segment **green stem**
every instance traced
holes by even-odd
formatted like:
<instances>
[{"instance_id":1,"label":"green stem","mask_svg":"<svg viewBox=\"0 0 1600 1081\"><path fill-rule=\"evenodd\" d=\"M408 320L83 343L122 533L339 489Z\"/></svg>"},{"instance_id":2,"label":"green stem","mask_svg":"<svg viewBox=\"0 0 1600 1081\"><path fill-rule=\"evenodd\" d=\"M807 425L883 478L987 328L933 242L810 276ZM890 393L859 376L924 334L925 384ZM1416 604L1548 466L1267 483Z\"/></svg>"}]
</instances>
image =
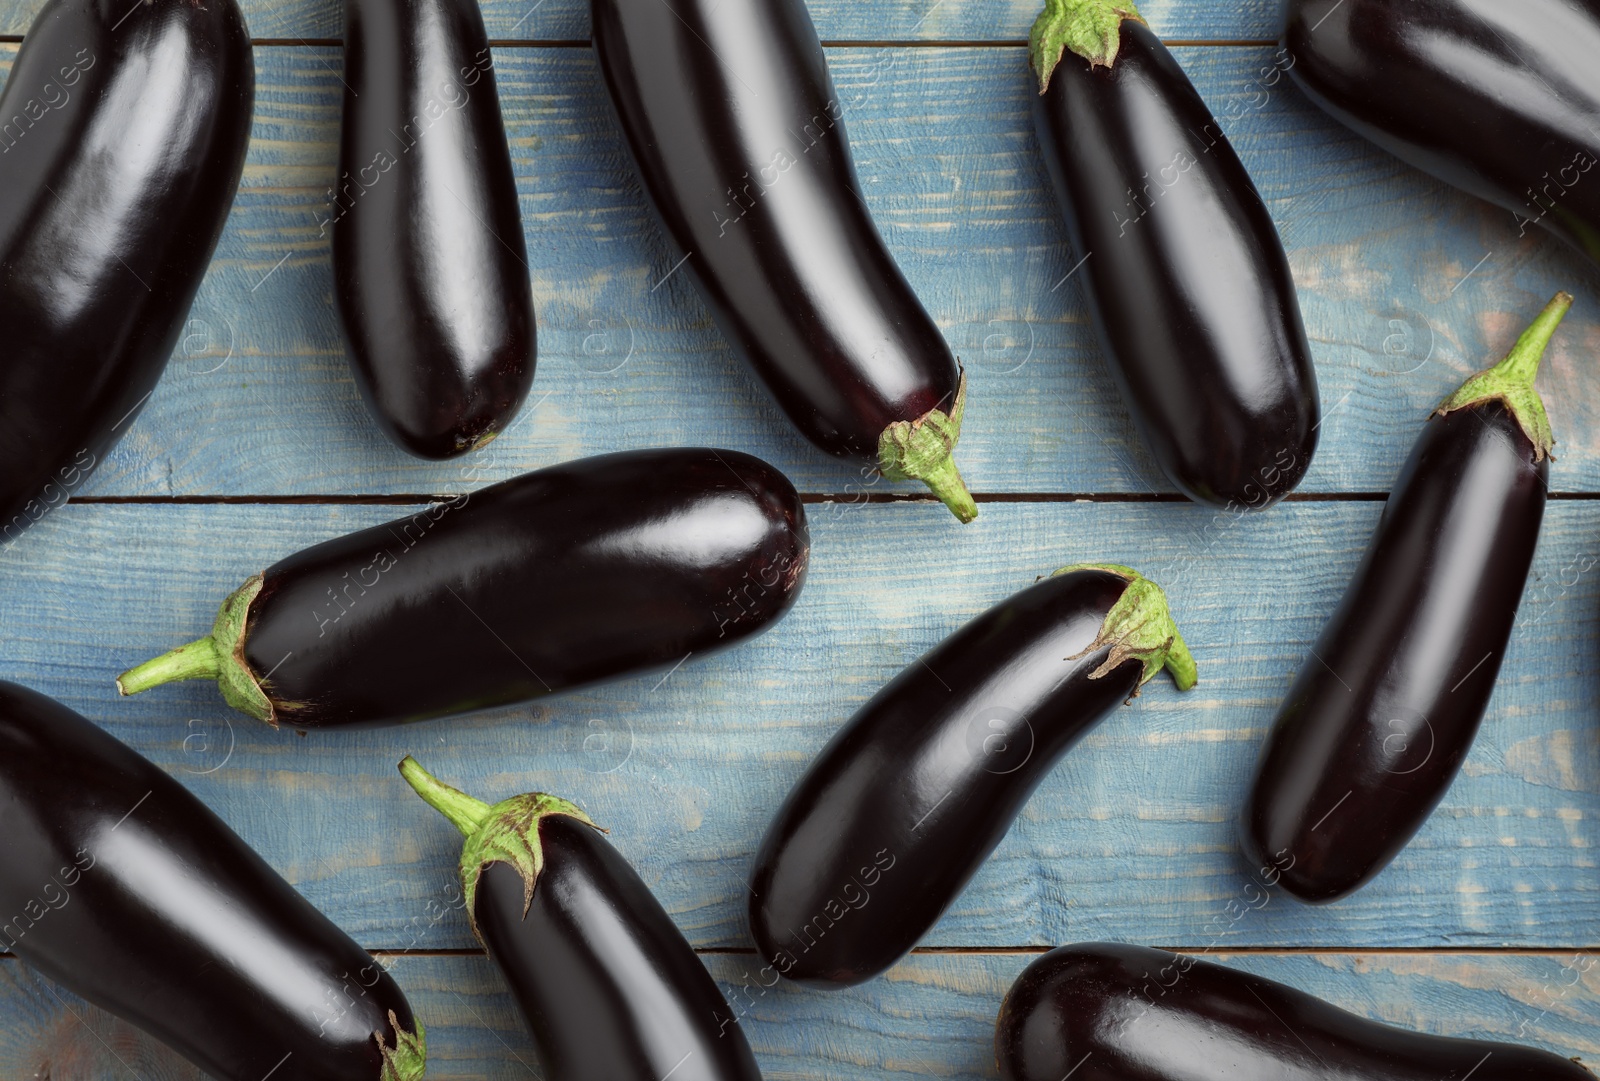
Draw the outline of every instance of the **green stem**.
<instances>
[{"instance_id":1,"label":"green stem","mask_svg":"<svg viewBox=\"0 0 1600 1081\"><path fill-rule=\"evenodd\" d=\"M210 635L124 672L116 681L122 695L136 694L166 683L183 680L215 678L226 702L235 709L275 726L277 722L274 704L244 658L244 642L251 605L263 586L262 575L254 575L225 599L220 608Z\"/></svg>"},{"instance_id":2,"label":"green stem","mask_svg":"<svg viewBox=\"0 0 1600 1081\"><path fill-rule=\"evenodd\" d=\"M130 696L169 682L199 679L216 679L220 671L220 663L213 638L207 636L145 662L123 673L116 681L119 693L124 696Z\"/></svg>"},{"instance_id":3,"label":"green stem","mask_svg":"<svg viewBox=\"0 0 1600 1081\"><path fill-rule=\"evenodd\" d=\"M1132 0L1046 0L1045 7L1031 28L1029 44L1030 62L1038 78L1041 96L1047 91L1054 70L1069 49L1092 66L1113 67L1120 48L1121 24L1127 20L1145 23Z\"/></svg>"},{"instance_id":4,"label":"green stem","mask_svg":"<svg viewBox=\"0 0 1600 1081\"><path fill-rule=\"evenodd\" d=\"M920 479L963 524L977 518L978 510L953 459L953 452L960 438L966 395L966 376L962 370L953 406L949 413L934 408L914 421L898 421L887 426L879 436L878 463L883 476L891 481Z\"/></svg>"},{"instance_id":5,"label":"green stem","mask_svg":"<svg viewBox=\"0 0 1600 1081\"><path fill-rule=\"evenodd\" d=\"M1164 666L1172 677L1176 686L1180 691L1189 690L1197 683L1198 677L1197 665L1182 636L1174 625L1174 637L1168 648L1168 654L1164 661Z\"/></svg>"},{"instance_id":6,"label":"green stem","mask_svg":"<svg viewBox=\"0 0 1600 1081\"><path fill-rule=\"evenodd\" d=\"M1159 586L1129 567L1111 564L1077 564L1055 571L1055 576L1086 570L1107 572L1124 578L1129 584L1106 616L1094 641L1076 657L1081 657L1110 646L1109 658L1090 674L1091 679L1103 677L1129 659L1139 659L1143 665L1140 686L1165 667L1181 692L1196 685L1198 676L1196 663L1174 621L1165 594Z\"/></svg>"},{"instance_id":7,"label":"green stem","mask_svg":"<svg viewBox=\"0 0 1600 1081\"><path fill-rule=\"evenodd\" d=\"M478 934L475 904L476 892L483 868L496 861L508 864L518 871L524 882L524 915L531 904L544 861L538 826L543 818L555 815L568 816L598 830L594 822L575 805L560 798L537 792L512 797L491 806L436 779L408 755L398 764L401 773L417 794L452 822L465 837L459 865L465 905L474 934Z\"/></svg>"},{"instance_id":8,"label":"green stem","mask_svg":"<svg viewBox=\"0 0 1600 1081\"><path fill-rule=\"evenodd\" d=\"M441 782L426 770L408 754L399 764L399 772L421 798L450 821L464 836L471 837L491 815L491 805Z\"/></svg>"},{"instance_id":9,"label":"green stem","mask_svg":"<svg viewBox=\"0 0 1600 1081\"><path fill-rule=\"evenodd\" d=\"M1534 447L1536 463L1549 453L1555 442L1544 405L1534 385L1544 355L1555 332L1572 306L1573 296L1559 291L1520 337L1507 355L1495 365L1471 377L1439 405L1434 414L1442 415L1490 401L1500 402L1510 412Z\"/></svg>"},{"instance_id":10,"label":"green stem","mask_svg":"<svg viewBox=\"0 0 1600 1081\"><path fill-rule=\"evenodd\" d=\"M1507 380L1531 388L1551 339L1573 304L1574 298L1566 292L1558 292L1548 303L1531 325L1524 331L1505 358L1488 371L1500 374Z\"/></svg>"},{"instance_id":11,"label":"green stem","mask_svg":"<svg viewBox=\"0 0 1600 1081\"><path fill-rule=\"evenodd\" d=\"M926 485L957 518L963 524L972 522L978 515L978 508L964 481L952 457L946 457L929 468L927 473L920 478Z\"/></svg>"}]
</instances>

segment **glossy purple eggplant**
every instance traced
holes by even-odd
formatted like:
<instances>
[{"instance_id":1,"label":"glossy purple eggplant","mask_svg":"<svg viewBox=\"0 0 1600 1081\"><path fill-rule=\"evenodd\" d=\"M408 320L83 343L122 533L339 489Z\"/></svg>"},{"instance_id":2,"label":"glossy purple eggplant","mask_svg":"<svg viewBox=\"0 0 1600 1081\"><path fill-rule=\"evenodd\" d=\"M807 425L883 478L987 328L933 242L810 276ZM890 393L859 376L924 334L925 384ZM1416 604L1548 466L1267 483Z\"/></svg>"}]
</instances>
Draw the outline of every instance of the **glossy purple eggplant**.
<instances>
[{"instance_id":1,"label":"glossy purple eggplant","mask_svg":"<svg viewBox=\"0 0 1600 1081\"><path fill-rule=\"evenodd\" d=\"M254 72L248 29L234 0L196 4L186 0L50 0L39 12L21 45L0 99L0 321L7 341L0 365L0 541L11 540L65 500L89 478L147 401L173 352L221 232L240 178L251 127Z\"/></svg>"},{"instance_id":2,"label":"glossy purple eggplant","mask_svg":"<svg viewBox=\"0 0 1600 1081\"><path fill-rule=\"evenodd\" d=\"M1052 0L1034 26L1029 50L1041 89L1033 104L1037 138L1061 205L1092 324L1132 419L1168 479L1190 499L1231 509L1262 509L1289 493L1306 473L1316 446L1319 408L1316 378L1288 261L1270 214L1215 118L1172 56L1127 0L1088 0L1067 11L1062 0Z\"/></svg>"},{"instance_id":3,"label":"glossy purple eggplant","mask_svg":"<svg viewBox=\"0 0 1600 1081\"><path fill-rule=\"evenodd\" d=\"M482 446L511 424L535 376L536 330L522 222L488 41L476 0L346 0L344 98L339 174L325 220L333 235L334 294L355 379L377 423L399 446L424 458L447 458Z\"/></svg>"},{"instance_id":4,"label":"glossy purple eggplant","mask_svg":"<svg viewBox=\"0 0 1600 1081\"><path fill-rule=\"evenodd\" d=\"M1400 1029L1355 1015L1286 985L1196 958L1133 945L1092 943L1060 947L1031 962L1007 993L996 1024L995 1056L1003 1081L1119 1081L1346 1081L1446 1081L1593 1081L1593 1075L1581 1065L1547 1051L1511 1044L1448 1037Z\"/></svg>"},{"instance_id":5,"label":"glossy purple eggplant","mask_svg":"<svg viewBox=\"0 0 1600 1081\"><path fill-rule=\"evenodd\" d=\"M1290 74L1310 99L1339 121L1414 166L1511 212L1521 234L1540 225L1599 262L1600 256L1600 140L1600 3L1582 0L1288 0L1283 41L1291 61Z\"/></svg>"},{"instance_id":6,"label":"glossy purple eggplant","mask_svg":"<svg viewBox=\"0 0 1600 1081\"><path fill-rule=\"evenodd\" d=\"M1426 424L1391 493L1362 563L1287 694L1263 749L1241 823L1245 854L1253 861L1281 866L1284 888L1304 900L1323 903L1347 895L1375 877L1420 829L1455 777L1473 742L1496 683L1537 543L1547 494L1551 432L1533 383L1543 352L1573 299L1558 293L1501 363L1474 377L1443 402Z\"/></svg>"},{"instance_id":7,"label":"glossy purple eggplant","mask_svg":"<svg viewBox=\"0 0 1600 1081\"><path fill-rule=\"evenodd\" d=\"M530 1029L545 1077L560 1081L760 1081L760 1072L733 1010L670 917L637 874L582 811L566 800L536 792L490 805L437 781L409 756L399 764L402 775L425 801L443 814L466 836L459 864L462 888L472 928L502 973Z\"/></svg>"},{"instance_id":8,"label":"glossy purple eggplant","mask_svg":"<svg viewBox=\"0 0 1600 1081\"><path fill-rule=\"evenodd\" d=\"M16 683L0 682L0 946L86 1000L144 1029L220 1081L414 1081L424 1074L425 1037L402 992L384 968L298 893L186 788L131 749L67 707Z\"/></svg>"},{"instance_id":9,"label":"glossy purple eggplant","mask_svg":"<svg viewBox=\"0 0 1600 1081\"><path fill-rule=\"evenodd\" d=\"M978 513L952 458L964 415L965 379L949 348L889 254L866 207L848 147L840 104L804 0L591 0L594 48L640 179L670 242L732 348L753 368L803 435L830 454L869 460L891 480L922 479L963 523Z\"/></svg>"},{"instance_id":10,"label":"glossy purple eggplant","mask_svg":"<svg viewBox=\"0 0 1600 1081\"><path fill-rule=\"evenodd\" d=\"M1196 669L1158 586L1125 567L1084 565L1066 568L978 616L890 682L842 727L794 787L766 833L750 881L749 919L753 938L772 971L791 979L832 987L859 983L888 969L929 930L999 843L1034 790L1065 752L1164 666L1182 690L1195 684Z\"/></svg>"},{"instance_id":11,"label":"glossy purple eggplant","mask_svg":"<svg viewBox=\"0 0 1600 1081\"><path fill-rule=\"evenodd\" d=\"M501 706L706 655L764 632L793 606L803 583L809 548L804 509L792 485L775 468L747 454L707 449L668 449L616 453L549 467L430 507L407 517L316 545L274 564L225 599L211 634L124 673L117 683L125 695L180 679L217 679L230 706L272 724L320 728L404 723Z\"/></svg>"}]
</instances>

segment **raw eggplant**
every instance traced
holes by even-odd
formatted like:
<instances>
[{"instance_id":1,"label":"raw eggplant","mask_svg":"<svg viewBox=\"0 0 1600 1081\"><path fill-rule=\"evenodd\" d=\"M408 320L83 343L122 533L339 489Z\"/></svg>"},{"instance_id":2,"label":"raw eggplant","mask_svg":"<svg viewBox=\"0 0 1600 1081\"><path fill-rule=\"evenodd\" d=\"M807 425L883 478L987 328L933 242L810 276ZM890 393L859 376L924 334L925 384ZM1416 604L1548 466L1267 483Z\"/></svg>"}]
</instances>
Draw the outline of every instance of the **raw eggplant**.
<instances>
[{"instance_id":1,"label":"raw eggplant","mask_svg":"<svg viewBox=\"0 0 1600 1081\"><path fill-rule=\"evenodd\" d=\"M1282 866L1284 888L1307 902L1335 901L1376 876L1410 840L1442 798L1471 747L1494 687L1536 547L1547 494L1552 432L1533 382L1546 346L1573 300L1559 293L1499 364L1473 377L1441 404L1426 424L1398 478L1361 565L1289 691L1263 749L1242 819L1244 853L1254 861Z\"/></svg>"},{"instance_id":2,"label":"raw eggplant","mask_svg":"<svg viewBox=\"0 0 1600 1081\"><path fill-rule=\"evenodd\" d=\"M1232 509L1262 509L1298 485L1310 464L1318 438L1319 404L1315 373L1287 257L1266 206L1217 122L1178 64L1128 0L1051 0L1031 30L1030 53L1040 92L1033 102L1037 138L1063 211L1091 322L1136 427L1170 481L1191 500Z\"/></svg>"},{"instance_id":3,"label":"raw eggplant","mask_svg":"<svg viewBox=\"0 0 1600 1081\"><path fill-rule=\"evenodd\" d=\"M173 352L227 217L242 172L251 126L255 74L248 30L235 0L195 3L186 0L49 0L23 38L0 101L0 325L5 326L6 352L0 367L0 541L10 541L84 485L147 401Z\"/></svg>"},{"instance_id":4,"label":"raw eggplant","mask_svg":"<svg viewBox=\"0 0 1600 1081\"><path fill-rule=\"evenodd\" d=\"M1060 947L1030 963L1007 993L996 1023L995 1056L1003 1081L1059 1081L1070 1073L1074 1081L1235 1081L1246 1078L1291 1081L1441 1081L1471 1077L1475 1081L1594 1081L1585 1067L1546 1051L1510 1044L1447 1037L1395 1028L1347 1012L1286 985L1195 958L1133 945L1091 943Z\"/></svg>"},{"instance_id":5,"label":"raw eggplant","mask_svg":"<svg viewBox=\"0 0 1600 1081\"><path fill-rule=\"evenodd\" d=\"M1541 226L1600 262L1600 174L1591 174L1600 154L1600 6L1589 0L1292 0L1287 4L1283 43L1292 64L1288 72L1309 98L1340 122L1419 169L1511 212L1523 236L1531 225Z\"/></svg>"},{"instance_id":6,"label":"raw eggplant","mask_svg":"<svg viewBox=\"0 0 1600 1081\"><path fill-rule=\"evenodd\" d=\"M594 48L639 177L672 245L730 345L754 369L800 432L827 453L872 461L889 480L922 479L963 523L978 513L952 458L964 415L966 380L934 323L897 267L866 208L847 143L841 107L804 0L591 0Z\"/></svg>"},{"instance_id":7,"label":"raw eggplant","mask_svg":"<svg viewBox=\"0 0 1600 1081\"><path fill-rule=\"evenodd\" d=\"M397 984L380 965L296 891L188 790L133 750L55 700L13 683L0 682L0 945L60 985L152 1034L218 1081L415 1081L424 1075L425 1035Z\"/></svg>"},{"instance_id":8,"label":"raw eggplant","mask_svg":"<svg viewBox=\"0 0 1600 1081\"><path fill-rule=\"evenodd\" d=\"M409 756L399 766L407 782L466 836L460 861L462 887L472 929L500 969L528 1025L545 1076L560 1081L757 1081L761 1074L732 1009L679 930L639 876L580 808L557 797L534 792L490 805L437 781Z\"/></svg>"},{"instance_id":9,"label":"raw eggplant","mask_svg":"<svg viewBox=\"0 0 1600 1081\"><path fill-rule=\"evenodd\" d=\"M346 0L344 94L339 181L329 195L336 304L357 385L379 425L395 443L419 457L446 458L483 446L511 423L531 387L535 375L536 328L522 223L488 40L476 0Z\"/></svg>"},{"instance_id":10,"label":"raw eggplant","mask_svg":"<svg viewBox=\"0 0 1600 1081\"><path fill-rule=\"evenodd\" d=\"M791 792L765 835L750 882L749 920L756 946L778 975L827 987L859 983L888 969L929 930L999 843L1033 791L1068 748L1166 666L1181 690L1193 686L1197 671L1158 586L1126 567L1081 565L1064 569L974 619L889 683L841 728Z\"/></svg>"},{"instance_id":11,"label":"raw eggplant","mask_svg":"<svg viewBox=\"0 0 1600 1081\"><path fill-rule=\"evenodd\" d=\"M406 518L319 544L275 563L224 600L211 635L140 665L118 678L121 693L133 694L176 679L217 679L230 706L273 725L320 728L404 723L500 706L704 655L765 631L791 607L803 582L809 547L803 506L788 479L760 459L733 451L682 448L615 453L550 467L430 507Z\"/></svg>"}]
</instances>

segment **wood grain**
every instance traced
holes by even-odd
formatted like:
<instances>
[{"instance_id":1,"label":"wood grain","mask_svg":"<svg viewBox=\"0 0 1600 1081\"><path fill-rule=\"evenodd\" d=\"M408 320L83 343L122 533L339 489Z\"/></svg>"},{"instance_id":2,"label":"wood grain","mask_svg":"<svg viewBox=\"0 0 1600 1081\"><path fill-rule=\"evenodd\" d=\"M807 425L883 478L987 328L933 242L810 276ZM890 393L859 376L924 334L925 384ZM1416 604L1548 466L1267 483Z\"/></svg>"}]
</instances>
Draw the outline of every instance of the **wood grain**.
<instances>
[{"instance_id":1,"label":"wood grain","mask_svg":"<svg viewBox=\"0 0 1600 1081\"><path fill-rule=\"evenodd\" d=\"M1236 852L1233 819L1272 712L1356 563L1381 504L1349 495L1386 491L1430 407L1468 373L1497 357L1556 288L1579 296L1540 378L1559 442L1551 484L1558 493L1600 493L1599 272L1572 252L1390 158L1321 115L1273 66L1280 0L1145 0L1144 15L1174 49L1251 170L1289 250L1322 386L1321 449L1301 492L1329 497L1242 519L1185 504L1127 502L1170 490L1129 424L1097 352L1032 132L1022 42L1040 0L808 0L828 53L866 197L890 247L969 371L972 391L959 461L976 493L1114 501L986 504L966 529L928 503L860 503L895 487L805 445L725 346L650 217L600 88L582 0L482 0L494 50L518 182L540 331L538 380L520 421L470 465L413 461L381 438L353 389L333 312L325 211L338 153L340 3L245 1L258 69L257 117L243 187L182 341L148 408L78 496L100 499L339 497L448 492L582 455L648 445L707 444L756 452L829 501L810 505L815 554L802 602L780 627L740 650L532 706L399 730L301 737L230 715L213 688L191 683L119 701L111 676L208 628L217 601L246 575L306 544L397 516L406 508L333 505L68 505L0 554L0 673L63 699L161 764L207 801L295 885L370 949L424 951L386 958L429 1027L432 1078L515 1079L540 1073L499 974L479 955L428 955L474 947L451 888L457 837L402 785L393 765L410 751L445 778L488 798L541 787L572 797L603 822L697 947L744 950L744 876L767 819L812 755L873 690L964 621L1057 565L1089 558L1133 563L1166 586L1202 669L1199 688L1180 696L1163 676L1068 755L927 944L982 953L920 952L867 986L836 994L753 984L750 953L707 954L770 1079L991 1078L993 1014L1033 949L1095 937L1203 949L1321 950L1236 956L1231 962L1391 1023L1440 1033L1517 1040L1600 1062L1600 987L1595 859L1600 802L1594 651L1600 620L1600 500L1555 502L1487 722L1461 776L1423 832L1373 886L1320 910L1256 891ZM0 956L0 1081L189 1081L200 1076L169 1051ZM24 32L40 0L0 0L0 36Z\"/></svg>"},{"instance_id":2,"label":"wood grain","mask_svg":"<svg viewBox=\"0 0 1600 1081\"><path fill-rule=\"evenodd\" d=\"M1022 41L1043 5L1042 0L810 0L807 6L822 39L842 41ZM1146 0L1138 5L1148 22L1166 38L1184 40L1262 41L1276 38L1280 28L1279 0L1243 0L1225 5L1201 0ZM584 0L482 0L481 6L489 35L496 40L586 40L589 35L589 4ZM337 39L342 35L343 5L337 0L240 0L251 31L257 40ZM6 0L0 4L0 34L22 35L43 5L41 0Z\"/></svg>"},{"instance_id":3,"label":"wood grain","mask_svg":"<svg viewBox=\"0 0 1600 1081\"><path fill-rule=\"evenodd\" d=\"M408 751L447 781L491 800L539 788L572 798L608 828L697 946L744 947L745 875L766 823L809 759L869 694L967 619L1059 565L1088 560L1131 564L1165 585L1201 669L1198 689L1181 695L1160 677L1078 746L1045 782L1004 844L925 942L939 946L1004 947L1106 937L1189 946L1570 946L1595 943L1600 772L1592 715L1600 678L1585 658L1600 609L1600 502L1553 504L1517 632L1477 747L1435 816L1386 873L1346 902L1311 910L1279 895L1258 911L1235 845L1234 818L1275 706L1356 564L1381 507L1373 502L1294 503L1242 520L1180 504L996 504L966 528L930 504L812 505L809 581L794 612L772 632L732 652L530 706L404 728L342 734L273 732L226 709L213 685L188 682L119 701L111 678L124 667L207 632L220 599L248 575L301 546L401 515L396 507L264 506L68 506L0 555L0 624L8 637L0 674L52 694L115 732L189 785L317 904L372 949L448 949L472 944L460 912L429 916L451 883L460 840L397 776L394 764Z\"/></svg>"},{"instance_id":4,"label":"wood grain","mask_svg":"<svg viewBox=\"0 0 1600 1081\"><path fill-rule=\"evenodd\" d=\"M845 1081L938 1077L958 1081L993 1078L992 1025L1005 991L1034 955L959 955L917 954L867 985L835 993L782 984L763 990L750 957L721 955L704 958L737 1011L767 1081L802 1079ZM1315 994L1364 1016L1424 1032L1532 1044L1594 1065L1600 1058L1599 966L1594 956L1382 955L1358 954L1210 957ZM202 1074L147 1036L55 987L15 960L4 960L0 972L0 1077L33 1081L201 1081ZM498 972L481 956L385 958L428 1031L428 1076L435 1080L522 1081L542 1076L532 1045Z\"/></svg>"},{"instance_id":5,"label":"wood grain","mask_svg":"<svg viewBox=\"0 0 1600 1081\"><path fill-rule=\"evenodd\" d=\"M1579 256L1542 237L1519 238L1510 217L1423 177L1325 119L1284 80L1261 86L1268 48L1184 48L1177 53L1229 130L1276 216L1292 257L1319 369L1324 409L1320 449L1303 491L1385 491L1429 410L1469 373L1497 358L1557 287L1577 290L1580 302L1556 341L1542 382L1559 442L1552 482L1558 491L1600 491L1600 383L1592 378L1600 331L1592 287L1600 278ZM1096 349L1071 270L1074 265L1032 136L1022 49L830 49L865 192L890 245L972 376L960 463L974 492L1171 492L1133 429ZM519 178L540 333L538 378L519 420L476 463L491 478L597 452L645 445L706 444L747 450L774 462L808 492L857 493L874 479L813 449L790 426L713 327L648 214L587 49L498 49L497 70ZM412 493L462 490L463 463L423 464L388 443L372 423L352 383L332 308L328 240L320 226L336 160L340 55L334 48L261 48L255 139L233 215L176 355L147 407L83 492L92 496Z\"/></svg>"}]
</instances>

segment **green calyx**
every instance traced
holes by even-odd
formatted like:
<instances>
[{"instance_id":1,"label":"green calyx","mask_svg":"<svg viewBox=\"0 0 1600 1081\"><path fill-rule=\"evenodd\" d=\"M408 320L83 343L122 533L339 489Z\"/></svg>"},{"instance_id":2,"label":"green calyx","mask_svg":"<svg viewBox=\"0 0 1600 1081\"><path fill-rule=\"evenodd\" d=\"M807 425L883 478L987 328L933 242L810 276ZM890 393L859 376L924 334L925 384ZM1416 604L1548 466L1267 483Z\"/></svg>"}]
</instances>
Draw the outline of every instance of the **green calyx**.
<instances>
[{"instance_id":1,"label":"green calyx","mask_svg":"<svg viewBox=\"0 0 1600 1081\"><path fill-rule=\"evenodd\" d=\"M409 755L398 764L403 777L423 800L446 817L465 837L459 867L466 910L475 935L479 934L475 917L475 895L482 869L495 862L509 863L520 873L525 886L523 914L529 909L544 860L538 829L541 819L554 815L569 816L595 829L600 829L576 804L541 792L521 795L490 805L437 780Z\"/></svg>"},{"instance_id":2,"label":"green calyx","mask_svg":"<svg viewBox=\"0 0 1600 1081\"><path fill-rule=\"evenodd\" d=\"M1489 401L1500 401L1514 417L1534 447L1536 463L1549 454L1555 442L1544 405L1533 384L1544 354L1553 335L1573 303L1573 296L1559 291L1520 337L1505 358L1495 365L1471 377L1437 407L1434 414L1442 415Z\"/></svg>"},{"instance_id":3,"label":"green calyx","mask_svg":"<svg viewBox=\"0 0 1600 1081\"><path fill-rule=\"evenodd\" d=\"M966 376L962 370L953 407L949 414L935 408L914 421L898 421L885 428L879 437L878 464L884 477L892 481L914 479L923 481L963 524L977 518L978 510L953 459L953 451L960 438L966 395Z\"/></svg>"},{"instance_id":4,"label":"green calyx","mask_svg":"<svg viewBox=\"0 0 1600 1081\"><path fill-rule=\"evenodd\" d=\"M424 1077L426 1060L426 1040L424 1027L420 1020L415 1021L416 1034L408 1033L401 1025L395 1012L391 1010L388 1014L389 1023L394 1036L394 1047L389 1046L382 1031L372 1033L384 1060L379 1081L419 1081Z\"/></svg>"},{"instance_id":5,"label":"green calyx","mask_svg":"<svg viewBox=\"0 0 1600 1081\"><path fill-rule=\"evenodd\" d=\"M274 707L244 658L243 651L246 625L251 604L262 588L263 578L258 573L223 601L209 635L130 669L117 678L118 692L127 697L172 681L215 678L228 705L250 716L276 726Z\"/></svg>"},{"instance_id":6,"label":"green calyx","mask_svg":"<svg viewBox=\"0 0 1600 1081\"><path fill-rule=\"evenodd\" d=\"M1131 0L1046 0L1045 8L1035 21L1030 32L1029 53L1031 65L1038 78L1041 96L1046 92L1053 72L1067 50L1088 61L1091 66L1112 67L1120 49L1120 31L1123 21L1130 19L1143 24L1144 20Z\"/></svg>"},{"instance_id":7,"label":"green calyx","mask_svg":"<svg viewBox=\"0 0 1600 1081\"><path fill-rule=\"evenodd\" d=\"M1164 666L1180 691L1190 690L1197 682L1197 665L1171 615L1166 596L1161 588L1132 569L1119 564L1072 564L1053 573L1052 577L1085 570L1096 570L1116 574L1129 582L1126 589L1107 615L1094 641L1075 657L1083 657L1109 645L1110 651L1106 661L1090 674L1091 679L1103 677L1131 658L1142 660L1143 668L1140 686L1147 682Z\"/></svg>"}]
</instances>

